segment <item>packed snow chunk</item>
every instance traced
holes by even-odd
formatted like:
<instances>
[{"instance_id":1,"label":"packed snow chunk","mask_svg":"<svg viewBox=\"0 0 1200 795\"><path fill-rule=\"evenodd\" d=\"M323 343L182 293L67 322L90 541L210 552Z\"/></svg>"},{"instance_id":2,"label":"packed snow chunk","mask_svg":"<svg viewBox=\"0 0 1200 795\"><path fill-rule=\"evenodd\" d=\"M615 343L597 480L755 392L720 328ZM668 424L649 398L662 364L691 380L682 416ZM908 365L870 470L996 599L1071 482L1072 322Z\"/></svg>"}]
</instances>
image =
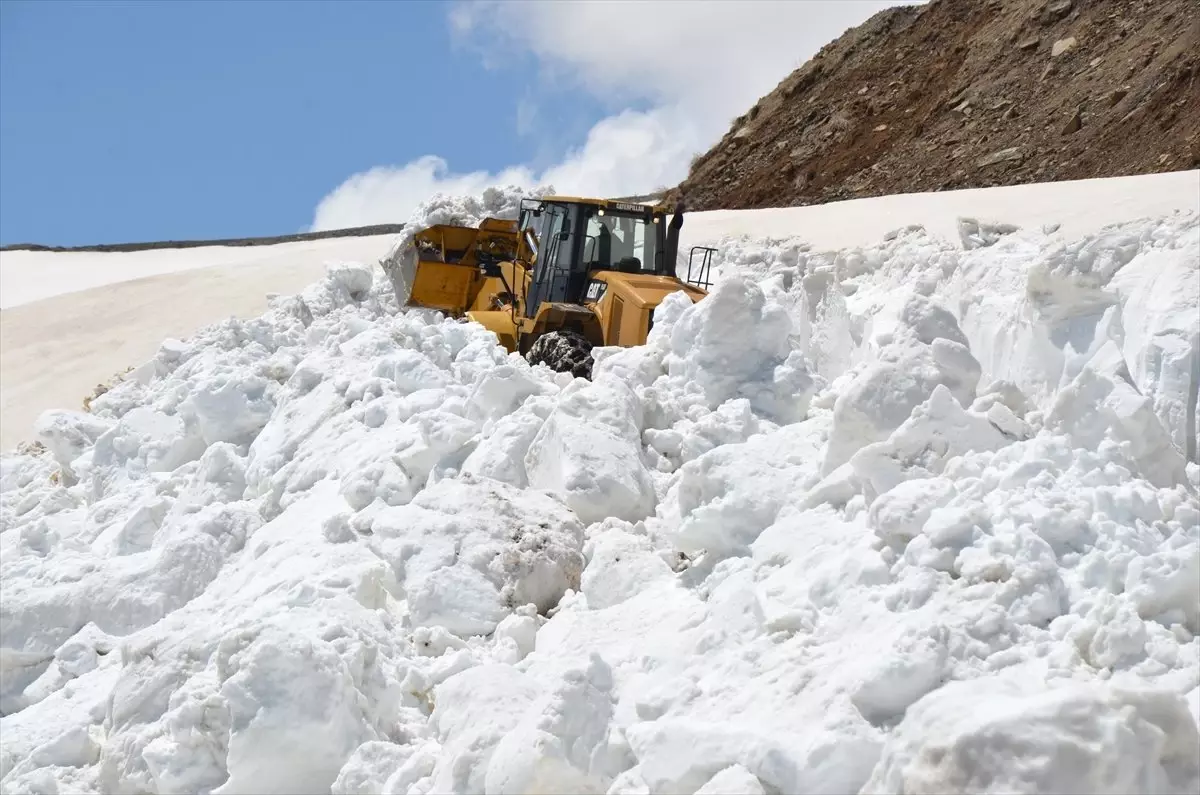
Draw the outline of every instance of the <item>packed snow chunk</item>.
<instances>
[{"instance_id":1,"label":"packed snow chunk","mask_svg":"<svg viewBox=\"0 0 1200 795\"><path fill-rule=\"evenodd\" d=\"M745 397L757 413L780 423L796 422L804 418L816 383L809 372L802 352L791 345L792 323L783 305L768 300L758 285L741 276L732 276L719 282L705 299L684 313L671 329L671 346L665 362L669 377L697 387L702 391L709 408L714 410L726 400Z\"/></svg>"},{"instance_id":2,"label":"packed snow chunk","mask_svg":"<svg viewBox=\"0 0 1200 795\"><path fill-rule=\"evenodd\" d=\"M653 482L641 456L642 417L640 404L632 389L613 377L606 377L590 383L578 378L560 394L555 408L537 434L524 459L530 487L559 495L584 523L590 524L611 516L631 521L642 520L653 513L656 501Z\"/></svg>"},{"instance_id":3,"label":"packed snow chunk","mask_svg":"<svg viewBox=\"0 0 1200 795\"><path fill-rule=\"evenodd\" d=\"M833 426L822 467L822 474L828 474L851 459L854 453L869 444L883 440L908 419L914 409L928 399L939 385L945 387L962 406L973 403L981 369L966 347L940 335L927 345L920 341L903 345L890 343L884 354L893 357L865 367L846 387L834 403ZM957 325L948 330L936 322L933 329L919 329L919 335L947 334L957 330ZM939 319L940 315L925 314L920 317Z\"/></svg>"},{"instance_id":4,"label":"packed snow chunk","mask_svg":"<svg viewBox=\"0 0 1200 795\"><path fill-rule=\"evenodd\" d=\"M1018 226L1012 224L987 220L982 221L972 217L958 217L957 224L959 237L964 249L971 250L988 247L994 244L1005 235L1011 234L1019 230Z\"/></svg>"},{"instance_id":5,"label":"packed snow chunk","mask_svg":"<svg viewBox=\"0 0 1200 795\"><path fill-rule=\"evenodd\" d=\"M98 539L99 552L115 555L104 559L78 550L46 557L31 556L5 563L5 597L0 602L0 625L6 647L23 651L52 651L90 620L107 634L124 635L150 625L192 600L216 577L225 559L219 542L210 535L192 531L179 532L150 549L150 537L156 533L155 515L160 519L164 510L137 508L127 520L112 524L113 535Z\"/></svg>"},{"instance_id":6,"label":"packed snow chunk","mask_svg":"<svg viewBox=\"0 0 1200 795\"><path fill-rule=\"evenodd\" d=\"M1200 462L1200 430L1197 426L1197 397L1200 392L1200 333L1192 333L1189 339L1179 332L1154 335L1144 349L1137 368L1144 376L1140 391L1152 396L1154 410L1175 447L1191 462Z\"/></svg>"},{"instance_id":7,"label":"packed snow chunk","mask_svg":"<svg viewBox=\"0 0 1200 795\"><path fill-rule=\"evenodd\" d=\"M791 309L796 333L801 346L817 372L826 380L833 380L851 366L856 347L851 318L842 284L838 283L834 267L830 265L817 265L800 280L801 290L795 301L799 306L798 316L795 308Z\"/></svg>"},{"instance_id":8,"label":"packed snow chunk","mask_svg":"<svg viewBox=\"0 0 1200 795\"><path fill-rule=\"evenodd\" d=\"M555 405L553 398L542 396L528 398L514 413L502 416L483 432L483 437L464 461L459 472L498 480L523 489L529 485L525 461L526 456Z\"/></svg>"},{"instance_id":9,"label":"packed snow chunk","mask_svg":"<svg viewBox=\"0 0 1200 795\"><path fill-rule=\"evenodd\" d=\"M332 379L314 363L302 363L289 381L289 394L281 399L273 415L251 445L247 462L247 497L260 496L269 490L273 476L290 463L301 446L331 420L344 412L346 408L343 396L339 393Z\"/></svg>"},{"instance_id":10,"label":"packed snow chunk","mask_svg":"<svg viewBox=\"0 0 1200 795\"><path fill-rule=\"evenodd\" d=\"M64 471L70 473L70 464L94 446L98 438L113 426L114 422L89 413L64 410L51 410L42 413L36 421L34 431L38 440L47 448Z\"/></svg>"},{"instance_id":11,"label":"packed snow chunk","mask_svg":"<svg viewBox=\"0 0 1200 795\"><path fill-rule=\"evenodd\" d=\"M649 538L643 534L637 534L632 526L618 520L607 520L598 526L592 528L584 553L588 561L581 578L581 588L590 609L600 609L621 603L658 580L670 578L673 574L666 562L653 548Z\"/></svg>"},{"instance_id":12,"label":"packed snow chunk","mask_svg":"<svg viewBox=\"0 0 1200 795\"><path fill-rule=\"evenodd\" d=\"M188 426L183 417L177 414L167 414L146 406L139 406L124 414L116 425L101 435L96 441L88 470L92 477L92 496L98 498L124 480L144 477L151 473L172 471L186 463L199 459L207 445L196 429Z\"/></svg>"},{"instance_id":13,"label":"packed snow chunk","mask_svg":"<svg viewBox=\"0 0 1200 795\"><path fill-rule=\"evenodd\" d=\"M863 307L862 327L863 353L876 355L885 360L896 359L896 352L931 346L939 339L969 348L968 341L953 314L934 299L909 288L885 294Z\"/></svg>"},{"instance_id":14,"label":"packed snow chunk","mask_svg":"<svg viewBox=\"0 0 1200 795\"><path fill-rule=\"evenodd\" d=\"M747 399L740 398L727 401L710 413L706 413L696 420L685 417L666 430L647 428L645 432L645 440L653 450L663 456L676 467L693 460L707 452L723 445L740 443L759 433L761 426Z\"/></svg>"},{"instance_id":15,"label":"packed snow chunk","mask_svg":"<svg viewBox=\"0 0 1200 795\"><path fill-rule=\"evenodd\" d=\"M542 686L531 677L508 665L485 664L454 674L435 688L433 695L435 706L429 722L430 730L442 746L426 792L451 793L485 793L490 761L498 743L521 722L526 712L542 693Z\"/></svg>"},{"instance_id":16,"label":"packed snow chunk","mask_svg":"<svg viewBox=\"0 0 1200 795\"><path fill-rule=\"evenodd\" d=\"M237 502L244 496L246 485L245 473L246 467L245 461L230 442L218 442L209 447L201 457L196 468L190 476L171 509L172 516L195 513L211 505Z\"/></svg>"},{"instance_id":17,"label":"packed snow chunk","mask_svg":"<svg viewBox=\"0 0 1200 795\"><path fill-rule=\"evenodd\" d=\"M484 792L497 795L555 795L566 792L603 794L624 765L620 753L608 754L609 726L613 716L612 671L598 654L592 653L585 665L570 664L558 680L527 708L520 721L497 744L488 763Z\"/></svg>"},{"instance_id":18,"label":"packed snow chunk","mask_svg":"<svg viewBox=\"0 0 1200 795\"><path fill-rule=\"evenodd\" d=\"M372 372L374 376L387 379L395 384L401 394L407 394L421 389L443 387L452 381L451 374L440 368L428 357L417 351L401 349L378 361Z\"/></svg>"},{"instance_id":19,"label":"packed snow chunk","mask_svg":"<svg viewBox=\"0 0 1200 795\"><path fill-rule=\"evenodd\" d=\"M92 765L99 759L100 747L86 727L75 726L35 749L29 756L5 775L5 792L16 791L20 788L11 788L11 784L16 782L42 768L78 768Z\"/></svg>"},{"instance_id":20,"label":"packed snow chunk","mask_svg":"<svg viewBox=\"0 0 1200 795\"><path fill-rule=\"evenodd\" d=\"M88 624L56 650L49 665L39 677L26 687L20 690L20 683L11 671L5 671L5 691L19 692L19 696L8 698L1 708L7 713L23 710L48 698L61 690L74 680L96 669L106 655L117 647L115 640L92 623Z\"/></svg>"},{"instance_id":21,"label":"packed snow chunk","mask_svg":"<svg viewBox=\"0 0 1200 795\"><path fill-rule=\"evenodd\" d=\"M515 653L513 662L521 661L535 650L537 633L540 626L547 620L537 615L532 605L526 605L519 608L512 614L504 618L496 627L494 634L498 647L506 643L511 644L511 648Z\"/></svg>"},{"instance_id":22,"label":"packed snow chunk","mask_svg":"<svg viewBox=\"0 0 1200 795\"><path fill-rule=\"evenodd\" d=\"M213 791L215 795L242 793L327 793L347 758L363 742L373 739L364 714L366 706L342 657L328 644L268 627L242 648L230 655L221 676L221 691L229 713L228 780Z\"/></svg>"},{"instance_id":23,"label":"packed snow chunk","mask_svg":"<svg viewBox=\"0 0 1200 795\"><path fill-rule=\"evenodd\" d=\"M279 385L261 376L221 374L195 385L189 395L179 406L180 415L194 423L205 443L210 445L219 442L227 442L237 445L249 445L268 422L274 410L275 398Z\"/></svg>"},{"instance_id":24,"label":"packed snow chunk","mask_svg":"<svg viewBox=\"0 0 1200 795\"><path fill-rule=\"evenodd\" d=\"M738 764L734 764L718 772L706 783L696 791L695 795L765 795L765 791L760 780L744 767Z\"/></svg>"},{"instance_id":25,"label":"packed snow chunk","mask_svg":"<svg viewBox=\"0 0 1200 795\"><path fill-rule=\"evenodd\" d=\"M427 577L411 585L407 590L410 615L415 627L440 626L461 637L489 634L508 613L502 601L499 589L481 573L465 566L452 565L434 571Z\"/></svg>"},{"instance_id":26,"label":"packed snow chunk","mask_svg":"<svg viewBox=\"0 0 1200 795\"><path fill-rule=\"evenodd\" d=\"M883 493L870 504L869 520L877 536L887 545L899 551L918 535L934 510L948 503L955 494L954 482L942 477L930 477L903 481Z\"/></svg>"},{"instance_id":27,"label":"packed snow chunk","mask_svg":"<svg viewBox=\"0 0 1200 795\"><path fill-rule=\"evenodd\" d=\"M338 302L343 305L364 300L371 290L373 283L373 272L370 266L357 263L338 263L327 266L327 283L345 292L345 300Z\"/></svg>"},{"instance_id":28,"label":"packed snow chunk","mask_svg":"<svg viewBox=\"0 0 1200 795\"><path fill-rule=\"evenodd\" d=\"M521 605L532 604L543 613L553 608L568 589L578 589L582 567L583 528L576 517L559 502L548 495L519 490L501 482L465 475L460 478L442 480L421 492L408 506L380 510L370 524L381 554L390 562L409 599L409 609L414 626L443 626L461 636L489 634L504 617Z\"/></svg>"},{"instance_id":29,"label":"packed snow chunk","mask_svg":"<svg viewBox=\"0 0 1200 795\"><path fill-rule=\"evenodd\" d=\"M416 749L413 745L403 745L382 741L371 741L360 745L345 764L330 789L331 795L375 795L396 791L386 788L389 777L411 759Z\"/></svg>"},{"instance_id":30,"label":"packed snow chunk","mask_svg":"<svg viewBox=\"0 0 1200 795\"><path fill-rule=\"evenodd\" d=\"M1200 634L1200 526L1194 524L1147 556L1134 558L1129 562L1124 587L1142 619L1162 620L1165 624L1180 623L1192 633Z\"/></svg>"},{"instance_id":31,"label":"packed snow chunk","mask_svg":"<svg viewBox=\"0 0 1200 795\"><path fill-rule=\"evenodd\" d=\"M859 791L879 757L878 745L873 740L815 729L808 733L800 734L761 731L742 724L718 725L680 718L664 718L634 724L626 732L641 777L649 786L651 792L694 792L725 768L738 764L774 791L791 793L802 792L833 794Z\"/></svg>"},{"instance_id":32,"label":"packed snow chunk","mask_svg":"<svg viewBox=\"0 0 1200 795\"><path fill-rule=\"evenodd\" d=\"M1021 389L1011 382L1003 379L997 379L988 382L979 387L977 391L977 397L970 407L972 411L983 413L990 411L995 405L1001 405L1008 409L1015 417L1023 417L1029 412L1030 408L1028 401Z\"/></svg>"},{"instance_id":33,"label":"packed snow chunk","mask_svg":"<svg viewBox=\"0 0 1200 795\"><path fill-rule=\"evenodd\" d=\"M667 522L669 537L680 551L689 554L705 551L720 556L743 554L765 528L774 522L783 507L802 498L807 488L815 482L820 461L821 425L819 420L809 420L754 437L742 444L720 446L682 467L659 512L659 517Z\"/></svg>"},{"instance_id":34,"label":"packed snow chunk","mask_svg":"<svg viewBox=\"0 0 1200 795\"><path fill-rule=\"evenodd\" d=\"M467 418L487 423L498 421L516 411L529 397L554 391L551 385L537 379L532 368L524 364L522 359L521 364L513 363L500 365L486 372L475 383L468 403Z\"/></svg>"},{"instance_id":35,"label":"packed snow chunk","mask_svg":"<svg viewBox=\"0 0 1200 795\"><path fill-rule=\"evenodd\" d=\"M941 474L950 459L973 452L991 452L1006 446L1011 441L985 417L964 410L945 386L938 384L928 399L915 407L910 416L884 441L866 446L851 457L850 465L862 481L869 486L866 497L870 500L911 478L923 478Z\"/></svg>"},{"instance_id":36,"label":"packed snow chunk","mask_svg":"<svg viewBox=\"0 0 1200 795\"><path fill-rule=\"evenodd\" d=\"M1111 794L1195 792L1200 783L1200 739L1184 699L1173 693L1135 687L1123 688L1096 681L1046 681L1042 674L1008 675L951 682L913 705L888 740L882 758L862 791L876 793L1009 793L1088 792Z\"/></svg>"},{"instance_id":37,"label":"packed snow chunk","mask_svg":"<svg viewBox=\"0 0 1200 795\"><path fill-rule=\"evenodd\" d=\"M1148 481L1156 486L1167 487L1186 483L1186 461L1181 450L1175 447L1154 410L1153 401L1141 394L1128 380L1128 371L1121 365L1114 367L1108 364L1113 361L1124 362L1115 343L1108 342L1096 355L1058 394L1045 419L1046 427L1069 435L1077 447L1096 450L1105 439L1120 443Z\"/></svg>"},{"instance_id":38,"label":"packed snow chunk","mask_svg":"<svg viewBox=\"0 0 1200 795\"><path fill-rule=\"evenodd\" d=\"M895 720L923 696L940 686L945 675L948 652L944 640L938 637L905 634L899 637L886 654L876 656L865 662L865 674L851 695L851 701L857 710L870 722L875 725Z\"/></svg>"}]
</instances>

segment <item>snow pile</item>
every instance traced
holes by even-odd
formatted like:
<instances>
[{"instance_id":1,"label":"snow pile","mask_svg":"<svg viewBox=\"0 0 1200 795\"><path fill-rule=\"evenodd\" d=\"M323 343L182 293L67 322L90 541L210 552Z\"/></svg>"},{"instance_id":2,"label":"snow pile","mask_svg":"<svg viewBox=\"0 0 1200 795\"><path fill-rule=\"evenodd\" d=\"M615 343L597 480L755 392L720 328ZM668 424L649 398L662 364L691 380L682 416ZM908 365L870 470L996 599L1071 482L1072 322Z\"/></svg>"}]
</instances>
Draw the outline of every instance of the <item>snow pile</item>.
<instances>
[{"instance_id":1,"label":"snow pile","mask_svg":"<svg viewBox=\"0 0 1200 795\"><path fill-rule=\"evenodd\" d=\"M1151 219L1071 242L1041 232L970 226L966 249L909 228L870 248L817 255L798 241L724 241L719 284L701 303L667 297L645 347L599 350L591 383L509 356L483 328L423 311L398 312L388 278L364 266L343 266L255 320L222 322L185 342L170 340L129 379L94 401L91 413L47 412L37 426L46 450L0 460L0 671L0 781L5 792L694 793L982 791L1194 792L1200 784L1200 473L1196 451L1198 222L1194 216ZM482 199L433 202L416 222L489 214L508 205L502 190Z\"/></svg>"},{"instance_id":2,"label":"snow pile","mask_svg":"<svg viewBox=\"0 0 1200 795\"><path fill-rule=\"evenodd\" d=\"M487 188L480 196L461 196L438 193L417 206L390 250L380 264L390 283L396 296L408 296L411 292L417 264L416 249L413 244L416 233L424 228L435 225L475 226L488 217L504 220L514 220L518 218L522 198L533 198L554 193L552 186L542 186L529 191L514 185Z\"/></svg>"}]
</instances>

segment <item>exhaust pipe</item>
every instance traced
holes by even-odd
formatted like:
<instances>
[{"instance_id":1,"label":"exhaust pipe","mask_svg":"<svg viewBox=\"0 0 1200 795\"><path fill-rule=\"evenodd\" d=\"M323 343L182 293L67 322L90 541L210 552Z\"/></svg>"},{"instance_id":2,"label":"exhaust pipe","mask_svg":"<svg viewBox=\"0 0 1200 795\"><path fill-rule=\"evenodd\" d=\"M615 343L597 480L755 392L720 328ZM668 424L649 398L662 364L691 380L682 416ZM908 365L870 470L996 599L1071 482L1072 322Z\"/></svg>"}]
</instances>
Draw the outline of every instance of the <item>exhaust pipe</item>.
<instances>
[{"instance_id":1,"label":"exhaust pipe","mask_svg":"<svg viewBox=\"0 0 1200 795\"><path fill-rule=\"evenodd\" d=\"M670 267L669 275L677 275L678 257L679 233L683 223L683 217L685 210L685 198L681 195L675 204L673 215L668 227L666 238L664 257L664 264Z\"/></svg>"}]
</instances>

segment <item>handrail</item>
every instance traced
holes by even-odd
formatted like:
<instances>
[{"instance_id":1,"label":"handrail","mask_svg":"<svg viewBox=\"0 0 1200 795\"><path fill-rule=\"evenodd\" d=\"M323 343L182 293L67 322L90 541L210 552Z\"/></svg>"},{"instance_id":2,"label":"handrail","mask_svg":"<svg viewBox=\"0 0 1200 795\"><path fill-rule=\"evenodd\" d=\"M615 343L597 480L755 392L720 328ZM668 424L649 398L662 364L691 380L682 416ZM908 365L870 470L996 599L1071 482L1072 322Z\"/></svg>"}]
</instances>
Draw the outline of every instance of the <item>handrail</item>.
<instances>
[{"instance_id":1,"label":"handrail","mask_svg":"<svg viewBox=\"0 0 1200 795\"><path fill-rule=\"evenodd\" d=\"M688 273L685 282L691 285L707 290L713 285L710 279L713 253L717 252L715 248L703 246L694 246L689 250ZM693 260L697 251L704 251L695 280L693 274L694 265Z\"/></svg>"}]
</instances>

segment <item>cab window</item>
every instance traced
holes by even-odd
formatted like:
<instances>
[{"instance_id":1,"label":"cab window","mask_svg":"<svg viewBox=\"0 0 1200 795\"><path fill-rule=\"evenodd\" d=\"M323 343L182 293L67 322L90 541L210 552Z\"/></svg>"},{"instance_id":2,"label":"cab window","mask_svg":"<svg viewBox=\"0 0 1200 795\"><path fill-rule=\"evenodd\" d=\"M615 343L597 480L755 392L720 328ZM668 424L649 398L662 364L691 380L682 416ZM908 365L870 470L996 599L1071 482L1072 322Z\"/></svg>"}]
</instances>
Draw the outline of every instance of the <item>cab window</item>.
<instances>
[{"instance_id":1,"label":"cab window","mask_svg":"<svg viewBox=\"0 0 1200 795\"><path fill-rule=\"evenodd\" d=\"M627 272L651 272L655 269L657 251L656 238L657 226L637 216L608 213L601 215L594 213L588 218L585 236L583 258L591 270L617 270Z\"/></svg>"}]
</instances>

